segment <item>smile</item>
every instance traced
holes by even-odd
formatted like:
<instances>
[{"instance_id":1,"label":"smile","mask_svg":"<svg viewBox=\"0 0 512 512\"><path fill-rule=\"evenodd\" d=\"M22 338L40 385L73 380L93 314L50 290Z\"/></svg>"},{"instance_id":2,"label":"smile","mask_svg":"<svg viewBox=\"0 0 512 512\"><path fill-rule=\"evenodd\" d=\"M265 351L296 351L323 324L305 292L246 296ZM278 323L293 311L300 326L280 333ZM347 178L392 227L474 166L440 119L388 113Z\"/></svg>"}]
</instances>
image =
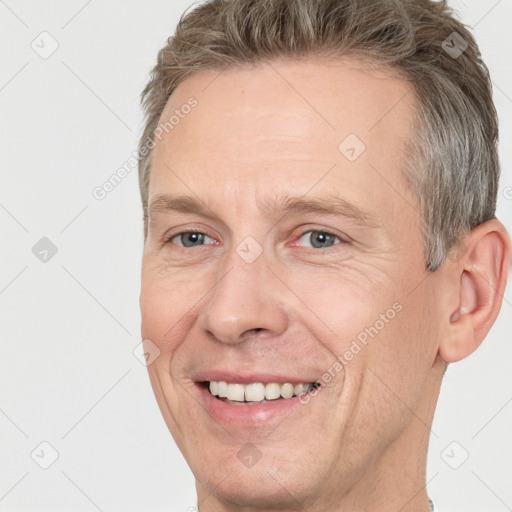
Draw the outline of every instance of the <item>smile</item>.
<instances>
[{"instance_id":1,"label":"smile","mask_svg":"<svg viewBox=\"0 0 512 512\"><path fill-rule=\"evenodd\" d=\"M251 429L255 428L280 424L292 411L305 406L310 410L311 402L318 402L317 389L322 387L321 382L311 375L302 377L265 373L233 372L221 370L204 370L193 375L191 380L195 383L194 392L203 409L211 417L218 422L232 426Z\"/></svg>"},{"instance_id":2,"label":"smile","mask_svg":"<svg viewBox=\"0 0 512 512\"><path fill-rule=\"evenodd\" d=\"M227 403L234 405L254 405L264 403L268 401L282 399L289 399L306 393L316 388L315 383L299 383L295 384L270 382L270 383L255 382L247 384L233 383L229 383L225 381L210 381L205 383L208 389L213 396Z\"/></svg>"}]
</instances>

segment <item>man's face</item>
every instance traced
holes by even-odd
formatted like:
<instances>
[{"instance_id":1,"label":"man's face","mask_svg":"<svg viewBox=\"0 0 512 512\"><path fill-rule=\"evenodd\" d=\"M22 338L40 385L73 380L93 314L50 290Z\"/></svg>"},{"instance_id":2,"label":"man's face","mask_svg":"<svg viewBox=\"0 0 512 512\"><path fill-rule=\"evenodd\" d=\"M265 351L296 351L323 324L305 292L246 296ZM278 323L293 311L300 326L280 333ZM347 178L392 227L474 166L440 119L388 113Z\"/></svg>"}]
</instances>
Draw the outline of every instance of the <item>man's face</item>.
<instances>
[{"instance_id":1,"label":"man's face","mask_svg":"<svg viewBox=\"0 0 512 512\"><path fill-rule=\"evenodd\" d=\"M326 510L342 496L371 486L371 478L378 479L383 467L403 452L404 462L419 457L427 442L436 386L432 378L443 312L441 271L431 274L425 269L418 202L407 186L403 175L408 137L412 131L414 96L407 83L379 71L366 72L353 61L278 62L217 73L196 73L178 87L161 118L162 124L193 96L198 105L179 121L154 149L149 192L149 223L144 253L141 290L142 336L156 345L161 353L149 367L152 386L166 423L196 478L199 500L224 500L241 505L270 506L315 503ZM238 405L213 397L205 386L211 380L232 383L323 383L322 389L310 395ZM170 196L184 196L199 205L203 212L172 210ZM335 214L306 207L281 210L298 199L299 206L316 200L339 209Z\"/></svg>"}]
</instances>

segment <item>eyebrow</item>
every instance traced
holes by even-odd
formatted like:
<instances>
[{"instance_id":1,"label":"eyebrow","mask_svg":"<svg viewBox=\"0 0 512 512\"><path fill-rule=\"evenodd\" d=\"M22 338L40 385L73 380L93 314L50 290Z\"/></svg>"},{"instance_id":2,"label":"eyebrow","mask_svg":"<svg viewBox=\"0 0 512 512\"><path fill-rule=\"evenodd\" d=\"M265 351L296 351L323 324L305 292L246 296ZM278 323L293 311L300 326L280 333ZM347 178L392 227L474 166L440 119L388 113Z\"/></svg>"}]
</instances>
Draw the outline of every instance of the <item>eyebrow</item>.
<instances>
[{"instance_id":1,"label":"eyebrow","mask_svg":"<svg viewBox=\"0 0 512 512\"><path fill-rule=\"evenodd\" d=\"M275 216L279 214L313 214L342 217L351 219L361 224L374 224L377 220L376 215L364 210L358 206L349 202L342 197L327 193L324 197L284 197L266 201L259 207L265 216ZM207 218L216 219L217 217L211 209L204 203L190 196L180 196L164 194L158 194L151 202L148 209L149 218L158 213L174 212L188 214L196 214Z\"/></svg>"}]
</instances>

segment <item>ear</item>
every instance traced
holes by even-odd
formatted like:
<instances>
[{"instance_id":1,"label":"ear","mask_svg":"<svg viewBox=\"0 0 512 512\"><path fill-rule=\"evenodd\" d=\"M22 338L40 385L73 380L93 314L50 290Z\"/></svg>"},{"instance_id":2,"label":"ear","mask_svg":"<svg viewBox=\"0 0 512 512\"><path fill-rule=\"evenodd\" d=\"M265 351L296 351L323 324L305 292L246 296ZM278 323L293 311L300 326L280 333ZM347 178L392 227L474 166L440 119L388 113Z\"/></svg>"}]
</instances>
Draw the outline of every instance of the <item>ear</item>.
<instances>
[{"instance_id":1,"label":"ear","mask_svg":"<svg viewBox=\"0 0 512 512\"><path fill-rule=\"evenodd\" d=\"M455 295L455 303L447 313L447 331L440 344L439 355L447 363L459 361L474 352L480 345L495 321L500 310L507 281L510 261L511 242L503 225L495 218L478 226L465 236L458 250L458 260L446 261L450 265L449 274L453 273L455 286L459 289ZM466 249L461 252L460 247Z\"/></svg>"}]
</instances>

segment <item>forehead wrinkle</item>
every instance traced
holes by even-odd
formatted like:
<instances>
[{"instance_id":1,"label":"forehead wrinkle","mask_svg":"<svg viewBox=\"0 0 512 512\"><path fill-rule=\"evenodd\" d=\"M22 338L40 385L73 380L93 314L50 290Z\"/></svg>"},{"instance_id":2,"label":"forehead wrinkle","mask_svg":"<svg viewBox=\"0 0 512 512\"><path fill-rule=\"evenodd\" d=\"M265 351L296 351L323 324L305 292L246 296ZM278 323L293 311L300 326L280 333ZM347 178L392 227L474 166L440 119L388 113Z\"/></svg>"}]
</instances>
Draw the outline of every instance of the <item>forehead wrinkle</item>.
<instances>
[{"instance_id":1,"label":"forehead wrinkle","mask_svg":"<svg viewBox=\"0 0 512 512\"><path fill-rule=\"evenodd\" d=\"M310 197L306 196L296 197L290 197L286 195L280 198L277 197L272 201L268 199L261 204L260 210L268 216L284 213L294 214L309 213L345 217L356 221L360 223L377 224L378 217L373 213L365 210L338 195L330 193L327 193L320 197Z\"/></svg>"},{"instance_id":2,"label":"forehead wrinkle","mask_svg":"<svg viewBox=\"0 0 512 512\"><path fill-rule=\"evenodd\" d=\"M339 216L351 219L361 224L377 225L378 218L374 213L366 211L356 205L351 203L340 196L327 194L322 197L291 197L287 195L259 202L258 207L262 214L267 217L274 217L280 214L310 214L334 216ZM174 212L188 214L197 214L210 219L217 219L218 217L215 213L206 203L191 196L166 194L159 194L151 201L148 209L150 221L156 213Z\"/></svg>"}]
</instances>

